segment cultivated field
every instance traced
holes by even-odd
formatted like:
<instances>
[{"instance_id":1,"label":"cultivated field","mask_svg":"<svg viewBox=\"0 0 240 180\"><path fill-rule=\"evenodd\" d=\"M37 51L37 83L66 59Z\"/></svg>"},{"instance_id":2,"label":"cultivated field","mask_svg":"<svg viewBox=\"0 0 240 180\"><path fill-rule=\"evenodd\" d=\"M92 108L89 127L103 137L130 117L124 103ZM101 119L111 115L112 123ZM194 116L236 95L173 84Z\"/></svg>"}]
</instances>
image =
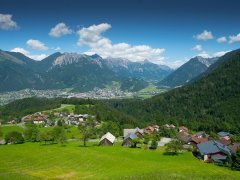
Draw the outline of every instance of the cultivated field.
<instances>
[{"instance_id":1,"label":"cultivated field","mask_svg":"<svg viewBox=\"0 0 240 180\"><path fill-rule=\"evenodd\" d=\"M52 179L66 179L64 178L77 179L81 178L88 179L170 179L240 179L240 172L230 170L226 168L217 166L213 164L207 164L197 159L190 153L185 153L174 156L169 156L163 155L163 150L160 149L156 150L133 149L124 147L117 143L114 147L101 147L89 142L87 147L82 147L80 142L71 142L62 147L60 144L48 145L44 145L40 143L27 143L16 145L0 145L0 179L34 179L38 178L43 179L49 178Z\"/></svg>"}]
</instances>

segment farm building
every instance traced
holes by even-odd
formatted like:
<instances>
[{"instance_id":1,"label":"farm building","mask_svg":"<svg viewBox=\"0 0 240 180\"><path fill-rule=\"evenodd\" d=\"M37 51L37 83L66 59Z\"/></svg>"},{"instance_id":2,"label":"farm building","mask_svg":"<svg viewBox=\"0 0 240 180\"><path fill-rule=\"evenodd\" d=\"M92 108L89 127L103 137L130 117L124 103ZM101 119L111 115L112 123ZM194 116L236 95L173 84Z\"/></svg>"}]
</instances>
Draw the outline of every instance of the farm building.
<instances>
[{"instance_id":1,"label":"farm building","mask_svg":"<svg viewBox=\"0 0 240 180\"><path fill-rule=\"evenodd\" d=\"M232 153L230 149L226 146L214 140L209 141L205 142L204 142L197 145L197 146L204 161L213 160L213 161L219 163L223 163L226 159L228 155L229 157Z\"/></svg>"},{"instance_id":2,"label":"farm building","mask_svg":"<svg viewBox=\"0 0 240 180\"><path fill-rule=\"evenodd\" d=\"M122 145L125 146L131 146L132 144L132 140L138 138L138 136L134 133L129 133L124 139Z\"/></svg>"},{"instance_id":3,"label":"farm building","mask_svg":"<svg viewBox=\"0 0 240 180\"><path fill-rule=\"evenodd\" d=\"M194 147L197 147L197 144L199 144L203 142L207 142L208 140L208 138L204 137L202 137L192 136L189 143Z\"/></svg>"},{"instance_id":4,"label":"farm building","mask_svg":"<svg viewBox=\"0 0 240 180\"><path fill-rule=\"evenodd\" d=\"M112 146L113 145L115 140L115 136L114 136L109 132L107 133L101 137L100 142L99 140L99 145Z\"/></svg>"},{"instance_id":5,"label":"farm building","mask_svg":"<svg viewBox=\"0 0 240 180\"><path fill-rule=\"evenodd\" d=\"M143 134L143 130L138 128L138 127L134 129L124 129L123 132L123 137L125 138L129 133L133 133L137 135L139 137L141 137Z\"/></svg>"},{"instance_id":6,"label":"farm building","mask_svg":"<svg viewBox=\"0 0 240 180\"><path fill-rule=\"evenodd\" d=\"M217 133L219 137L219 138L223 138L227 140L229 140L231 135L229 132L224 132L222 131Z\"/></svg>"}]
</instances>

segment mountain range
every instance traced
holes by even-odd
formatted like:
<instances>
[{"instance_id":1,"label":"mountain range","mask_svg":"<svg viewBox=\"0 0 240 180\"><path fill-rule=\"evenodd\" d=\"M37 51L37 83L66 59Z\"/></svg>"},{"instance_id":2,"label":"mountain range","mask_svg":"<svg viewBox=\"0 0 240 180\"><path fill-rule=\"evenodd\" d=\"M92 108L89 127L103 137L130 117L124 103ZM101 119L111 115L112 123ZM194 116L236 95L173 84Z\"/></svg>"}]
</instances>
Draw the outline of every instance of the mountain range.
<instances>
[{"instance_id":1,"label":"mountain range","mask_svg":"<svg viewBox=\"0 0 240 180\"><path fill-rule=\"evenodd\" d=\"M205 72L208 68L218 60L219 59L215 57L213 58L204 58L200 56L196 56L181 66L176 70L159 82L158 85L161 86L176 87L181 86L186 84L197 77L201 74Z\"/></svg>"},{"instance_id":2,"label":"mountain range","mask_svg":"<svg viewBox=\"0 0 240 180\"><path fill-rule=\"evenodd\" d=\"M117 82L122 90L135 91L141 90L147 86L149 81L156 81L162 79L173 71L170 67L154 64L148 61L140 62L132 62L128 60L120 59L104 59L96 54L91 56L75 53L60 53L58 52L51 55L41 61L36 61L31 59L20 53L4 51L0 51L0 92L18 90L27 88L42 89L63 89L68 88L73 91L84 92L94 89L95 87L102 88L112 84L113 82Z\"/></svg>"}]
</instances>

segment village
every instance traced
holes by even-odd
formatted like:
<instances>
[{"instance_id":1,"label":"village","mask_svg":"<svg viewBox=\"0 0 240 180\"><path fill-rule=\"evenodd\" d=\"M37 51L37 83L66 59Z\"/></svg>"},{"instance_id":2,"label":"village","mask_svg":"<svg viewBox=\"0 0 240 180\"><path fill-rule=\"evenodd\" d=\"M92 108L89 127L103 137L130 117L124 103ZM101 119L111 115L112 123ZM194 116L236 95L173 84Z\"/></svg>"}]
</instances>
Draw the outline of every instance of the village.
<instances>
[{"instance_id":1,"label":"village","mask_svg":"<svg viewBox=\"0 0 240 180\"><path fill-rule=\"evenodd\" d=\"M166 124L162 125L152 125L142 128L123 129L121 135L116 135L112 132L105 132L105 134L92 140L93 141L99 142L99 145L106 146L114 146L115 142L121 142L123 146L134 148L140 148L151 149L164 148L171 152L176 153L178 152L191 151L195 157L204 161L205 162L212 162L220 164L224 164L229 156L235 153L240 146L240 143L235 143L232 139L232 135L228 132L222 131L217 133L215 136L207 134L205 131L196 132L194 133L184 126L177 127L172 124ZM63 124L70 126L78 127L83 125L83 129L88 120L90 119L94 120L94 125L97 130L101 125L103 123L96 120L96 116L87 114L79 114L60 112L52 112L50 113L39 112L27 115L22 118L19 124L32 123L43 128L58 126ZM180 144L177 148L170 148L171 144L176 146ZM13 124L18 123L14 120L8 123ZM0 144L4 144L3 140Z\"/></svg>"}]
</instances>

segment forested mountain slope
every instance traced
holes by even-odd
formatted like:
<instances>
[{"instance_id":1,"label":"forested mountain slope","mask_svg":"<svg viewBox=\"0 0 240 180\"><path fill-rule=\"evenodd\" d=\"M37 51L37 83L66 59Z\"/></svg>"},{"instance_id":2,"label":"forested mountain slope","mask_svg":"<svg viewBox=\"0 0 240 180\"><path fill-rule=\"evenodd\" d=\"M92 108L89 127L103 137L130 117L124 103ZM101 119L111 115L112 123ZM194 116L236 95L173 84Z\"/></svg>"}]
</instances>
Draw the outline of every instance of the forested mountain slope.
<instances>
[{"instance_id":1,"label":"forested mountain slope","mask_svg":"<svg viewBox=\"0 0 240 180\"><path fill-rule=\"evenodd\" d=\"M183 124L188 126L192 129L201 130L228 130L236 132L240 130L240 115L239 111L240 107L240 50L236 50L228 53L219 59L219 63L207 74L197 81L189 85L179 88L177 88L166 93L143 101L139 100L112 101L108 102L111 106L136 118L140 121L144 121L162 124L167 123Z\"/></svg>"}]
</instances>

